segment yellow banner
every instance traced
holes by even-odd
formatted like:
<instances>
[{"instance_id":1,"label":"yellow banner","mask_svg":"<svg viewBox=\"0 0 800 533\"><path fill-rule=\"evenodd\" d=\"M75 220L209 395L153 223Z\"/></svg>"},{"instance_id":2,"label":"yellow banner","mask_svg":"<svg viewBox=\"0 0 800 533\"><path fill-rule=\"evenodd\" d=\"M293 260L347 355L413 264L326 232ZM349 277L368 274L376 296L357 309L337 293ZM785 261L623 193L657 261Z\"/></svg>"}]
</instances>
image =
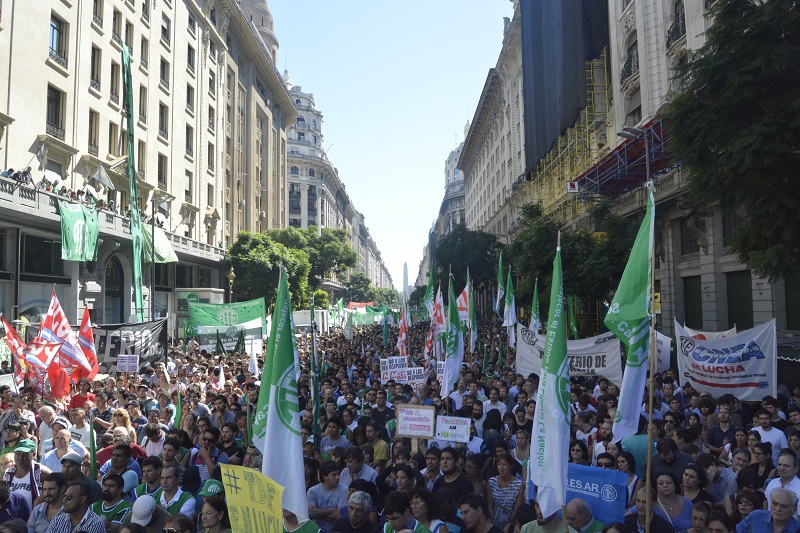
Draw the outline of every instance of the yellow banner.
<instances>
[{"instance_id":1,"label":"yellow banner","mask_svg":"<svg viewBox=\"0 0 800 533\"><path fill-rule=\"evenodd\" d=\"M240 466L220 464L223 484L225 488L225 496L228 508L232 533L283 533L282 509L281 504L284 487L280 485L258 471Z\"/></svg>"}]
</instances>

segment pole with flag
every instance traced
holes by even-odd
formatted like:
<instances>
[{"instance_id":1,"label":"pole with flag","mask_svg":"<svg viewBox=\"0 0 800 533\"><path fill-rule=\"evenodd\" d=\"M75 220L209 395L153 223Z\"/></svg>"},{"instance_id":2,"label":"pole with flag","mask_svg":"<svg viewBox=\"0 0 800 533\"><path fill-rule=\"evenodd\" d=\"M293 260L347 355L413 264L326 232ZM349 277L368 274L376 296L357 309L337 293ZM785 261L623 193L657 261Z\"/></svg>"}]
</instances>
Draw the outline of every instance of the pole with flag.
<instances>
[{"instance_id":1,"label":"pole with flag","mask_svg":"<svg viewBox=\"0 0 800 533\"><path fill-rule=\"evenodd\" d=\"M503 270L502 251L499 257L499 261L497 273L497 294L495 302L495 311L501 319L504 318L502 308L502 303L501 302L505 293L504 291Z\"/></svg>"},{"instance_id":2,"label":"pole with flag","mask_svg":"<svg viewBox=\"0 0 800 533\"><path fill-rule=\"evenodd\" d=\"M545 343L539 394L534 416L529 465L529 478L538 489L536 497L544 517L550 517L566 504L567 470L567 457L566 453L570 440L570 420L569 413L570 385L568 371L567 342L565 324L565 307L559 233L559 242L554 260L549 315L549 322Z\"/></svg>"},{"instance_id":3,"label":"pole with flag","mask_svg":"<svg viewBox=\"0 0 800 533\"><path fill-rule=\"evenodd\" d=\"M468 269L467 270L467 277L469 285L469 293L468 297L469 301L469 315L468 321L470 333L470 353L474 354L476 346L476 342L478 335L477 317L475 305L474 287L470 277Z\"/></svg>"},{"instance_id":4,"label":"pole with flag","mask_svg":"<svg viewBox=\"0 0 800 533\"><path fill-rule=\"evenodd\" d=\"M515 329L517 321L516 313L515 300L513 289L513 280L511 274L511 266L509 266L505 294L505 298L504 321L502 325L507 328L508 340L508 346L509 350L515 347Z\"/></svg>"},{"instance_id":5,"label":"pole with flag","mask_svg":"<svg viewBox=\"0 0 800 533\"><path fill-rule=\"evenodd\" d=\"M220 336L219 334L219 330L217 330L216 334L216 338L215 353L220 357L222 357L226 352Z\"/></svg>"},{"instance_id":6,"label":"pole with flag","mask_svg":"<svg viewBox=\"0 0 800 533\"><path fill-rule=\"evenodd\" d=\"M96 450L96 439L94 427L94 423L95 417L91 415L90 420L90 436L89 434L90 446L89 452L90 458L90 470L92 479L96 479L98 467L97 469Z\"/></svg>"},{"instance_id":7,"label":"pole with flag","mask_svg":"<svg viewBox=\"0 0 800 533\"><path fill-rule=\"evenodd\" d=\"M580 337L577 325L575 312L575 308L577 300L575 296L569 297L569 322L568 320L570 334L574 340L578 340Z\"/></svg>"},{"instance_id":8,"label":"pole with flag","mask_svg":"<svg viewBox=\"0 0 800 533\"><path fill-rule=\"evenodd\" d=\"M388 347L389 341L388 315L388 313L385 313L383 319L382 335L383 341L383 346L384 348Z\"/></svg>"},{"instance_id":9,"label":"pole with flag","mask_svg":"<svg viewBox=\"0 0 800 533\"><path fill-rule=\"evenodd\" d=\"M463 327L459 316L454 289L454 280L452 274L449 275L449 287L448 317L446 335L445 363L441 388L442 388L441 396L445 398L451 393L453 384L458 381L464 356L464 348Z\"/></svg>"},{"instance_id":10,"label":"pole with flag","mask_svg":"<svg viewBox=\"0 0 800 533\"><path fill-rule=\"evenodd\" d=\"M530 329L538 333L541 329L541 319L539 307L538 279L538 276L535 280L533 299L531 313L531 318L529 328Z\"/></svg>"},{"instance_id":11,"label":"pole with flag","mask_svg":"<svg viewBox=\"0 0 800 533\"><path fill-rule=\"evenodd\" d=\"M320 412L319 375L318 377L317 363L316 332L314 295L312 290L310 302L311 318L311 351L310 355L311 361L311 390L312 398L313 422L312 433L314 437L314 446L318 451L321 441L321 431L319 418Z\"/></svg>"},{"instance_id":12,"label":"pole with flag","mask_svg":"<svg viewBox=\"0 0 800 533\"><path fill-rule=\"evenodd\" d=\"M428 311L428 317L431 321L433 316L434 302L434 279L433 270L431 269L428 280L426 291L423 296L422 301Z\"/></svg>"},{"instance_id":13,"label":"pole with flag","mask_svg":"<svg viewBox=\"0 0 800 533\"><path fill-rule=\"evenodd\" d=\"M281 265L278 291L272 319L271 332L253 428L253 441L263 454L262 473L284 487L282 507L304 520L308 518L301 439L297 381L299 370L299 360L294 333L291 303L285 267Z\"/></svg>"},{"instance_id":14,"label":"pole with flag","mask_svg":"<svg viewBox=\"0 0 800 533\"><path fill-rule=\"evenodd\" d=\"M178 383L177 392L176 411L173 426L175 428L180 428L182 420L182 397L181 393L180 382Z\"/></svg>"}]
</instances>

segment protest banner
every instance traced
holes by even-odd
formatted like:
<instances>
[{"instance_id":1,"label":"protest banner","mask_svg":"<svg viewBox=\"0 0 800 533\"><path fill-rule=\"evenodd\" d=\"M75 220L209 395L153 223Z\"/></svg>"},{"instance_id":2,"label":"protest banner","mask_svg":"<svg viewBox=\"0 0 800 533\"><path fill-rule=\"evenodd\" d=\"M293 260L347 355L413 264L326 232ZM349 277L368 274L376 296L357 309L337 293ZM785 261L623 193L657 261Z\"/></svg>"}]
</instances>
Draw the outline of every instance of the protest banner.
<instances>
[{"instance_id":1,"label":"protest banner","mask_svg":"<svg viewBox=\"0 0 800 533\"><path fill-rule=\"evenodd\" d=\"M622 369L619 339L610 332L586 339L568 340L567 346L570 369L570 376L605 377L613 384L620 386L622 382ZM517 372L527 377L530 373L541 374L543 356L546 337L531 330L518 323L517 328Z\"/></svg>"},{"instance_id":2,"label":"protest banner","mask_svg":"<svg viewBox=\"0 0 800 533\"><path fill-rule=\"evenodd\" d=\"M119 355L117 359L117 372L123 372L134 373L138 372L139 366L139 355Z\"/></svg>"},{"instance_id":3,"label":"protest banner","mask_svg":"<svg viewBox=\"0 0 800 533\"><path fill-rule=\"evenodd\" d=\"M266 310L264 297L252 300L225 304L216 304L193 302L188 302L189 319L186 328L193 328L200 326L233 326L250 322L256 319L261 320L262 331L266 334Z\"/></svg>"},{"instance_id":4,"label":"protest banner","mask_svg":"<svg viewBox=\"0 0 800 533\"><path fill-rule=\"evenodd\" d=\"M575 498L580 498L588 503L592 509L592 516L603 523L622 522L625 514L627 499L627 488L628 476L619 471L580 465L570 463L568 467L568 476L566 502L568 502Z\"/></svg>"},{"instance_id":5,"label":"protest banner","mask_svg":"<svg viewBox=\"0 0 800 533\"><path fill-rule=\"evenodd\" d=\"M263 353L262 342L263 337L262 332L262 322L260 318L256 318L247 322L229 326L209 325L193 327L199 344L198 349L207 351L208 352L215 351L216 347L217 333L223 345L226 350L234 350L239 339L241 331L244 331L244 341L245 351L249 354L259 354Z\"/></svg>"},{"instance_id":6,"label":"protest banner","mask_svg":"<svg viewBox=\"0 0 800 533\"><path fill-rule=\"evenodd\" d=\"M437 379L439 383L440 388L441 388L443 381L444 370L445 362L443 361L436 361L436 369Z\"/></svg>"},{"instance_id":7,"label":"protest banner","mask_svg":"<svg viewBox=\"0 0 800 533\"><path fill-rule=\"evenodd\" d=\"M737 330L736 326L728 330L720 331L707 331L695 330L684 325L683 330L690 336L695 339L704 340L711 340L729 337L737 334Z\"/></svg>"},{"instance_id":8,"label":"protest banner","mask_svg":"<svg viewBox=\"0 0 800 533\"><path fill-rule=\"evenodd\" d=\"M397 428L395 433L399 436L412 437L419 437L429 439L434 436L435 428L435 408L431 406L396 405Z\"/></svg>"},{"instance_id":9,"label":"protest banner","mask_svg":"<svg viewBox=\"0 0 800 533\"><path fill-rule=\"evenodd\" d=\"M731 394L741 401L759 401L766 395L777 396L777 356L776 323L773 319L764 324L727 337L712 339L697 339L676 321L675 325L679 370L684 380L689 380L697 391L710 393L712 397L718 398L724 394Z\"/></svg>"},{"instance_id":10,"label":"protest banner","mask_svg":"<svg viewBox=\"0 0 800 533\"><path fill-rule=\"evenodd\" d=\"M406 383L413 387L416 392L417 385L426 383L426 379L425 371L424 367L408 367L406 371Z\"/></svg>"},{"instance_id":11,"label":"protest banner","mask_svg":"<svg viewBox=\"0 0 800 533\"><path fill-rule=\"evenodd\" d=\"M394 380L395 382L405 384L408 365L406 357L398 356L394 356L380 359L381 377L381 383L385 383L389 380Z\"/></svg>"},{"instance_id":12,"label":"protest banner","mask_svg":"<svg viewBox=\"0 0 800 533\"><path fill-rule=\"evenodd\" d=\"M656 368L656 372L663 373L670 368L671 349L672 339L669 337L659 332L656 332L657 353Z\"/></svg>"},{"instance_id":13,"label":"protest banner","mask_svg":"<svg viewBox=\"0 0 800 533\"><path fill-rule=\"evenodd\" d=\"M441 441L447 441L467 443L470 439L470 429L471 419L464 417L459 417L441 415L437 417L435 439Z\"/></svg>"},{"instance_id":14,"label":"protest banner","mask_svg":"<svg viewBox=\"0 0 800 533\"><path fill-rule=\"evenodd\" d=\"M284 488L280 485L256 470L234 465L220 464L221 474L230 523L231 531L242 532L278 532L283 530L282 507L282 496Z\"/></svg>"}]
</instances>

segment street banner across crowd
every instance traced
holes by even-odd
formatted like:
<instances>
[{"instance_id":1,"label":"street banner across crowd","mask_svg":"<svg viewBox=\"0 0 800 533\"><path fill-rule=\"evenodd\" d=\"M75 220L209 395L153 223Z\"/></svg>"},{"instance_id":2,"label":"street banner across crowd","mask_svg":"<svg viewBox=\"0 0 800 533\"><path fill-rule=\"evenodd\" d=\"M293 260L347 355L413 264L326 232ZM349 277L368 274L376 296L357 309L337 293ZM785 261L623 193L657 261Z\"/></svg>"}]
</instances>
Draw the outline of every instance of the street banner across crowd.
<instances>
[{"instance_id":1,"label":"street banner across crowd","mask_svg":"<svg viewBox=\"0 0 800 533\"><path fill-rule=\"evenodd\" d=\"M777 354L776 323L773 319L766 323L728 337L713 339L696 339L676 321L675 325L679 370L683 380L690 380L697 391L710 393L712 397L718 398L724 394L731 394L741 401L760 401L766 395L777 396Z\"/></svg>"},{"instance_id":2,"label":"street banner across crowd","mask_svg":"<svg viewBox=\"0 0 800 533\"><path fill-rule=\"evenodd\" d=\"M434 437L435 429L436 414L434 406L395 405L397 419L396 436L417 437L428 439Z\"/></svg>"},{"instance_id":3,"label":"street banner across crowd","mask_svg":"<svg viewBox=\"0 0 800 533\"><path fill-rule=\"evenodd\" d=\"M230 523L231 531L253 532L279 531L283 528L282 513L282 496L285 488L258 471L241 466L220 464L221 474Z\"/></svg>"},{"instance_id":4,"label":"street banner across crowd","mask_svg":"<svg viewBox=\"0 0 800 533\"><path fill-rule=\"evenodd\" d=\"M686 333L694 339L707 340L726 338L737 334L737 330L736 326L728 330L722 331L707 331L695 330L684 325L683 328Z\"/></svg>"},{"instance_id":5,"label":"street banner across crowd","mask_svg":"<svg viewBox=\"0 0 800 533\"><path fill-rule=\"evenodd\" d=\"M186 328L193 328L197 326L233 326L248 323L258 318L262 321L262 328L266 329L266 309L264 297L252 300L225 304L213 304L188 302L189 319Z\"/></svg>"},{"instance_id":6,"label":"street banner across crowd","mask_svg":"<svg viewBox=\"0 0 800 533\"><path fill-rule=\"evenodd\" d=\"M229 326L198 326L194 328L200 350L215 351L216 347L217 336L218 334L225 350L234 350L239 339L241 333L244 332L244 339L245 351L249 354L263 354L262 343L263 336L262 331L262 323L259 317L248 322Z\"/></svg>"},{"instance_id":7,"label":"street banner across crowd","mask_svg":"<svg viewBox=\"0 0 800 533\"><path fill-rule=\"evenodd\" d=\"M620 386L622 382L622 369L619 339L611 333L606 333L598 336L577 340L568 340L567 345L570 376L578 376L605 377L613 384ZM518 335L517 354L517 371L524 376L534 373L540 376L542 367L546 337L518 323L517 328Z\"/></svg>"},{"instance_id":8,"label":"street banner across crowd","mask_svg":"<svg viewBox=\"0 0 800 533\"><path fill-rule=\"evenodd\" d=\"M468 443L470 439L471 418L462 417L439 415L436 421L436 431L435 438L436 440Z\"/></svg>"},{"instance_id":9,"label":"street banner across crowd","mask_svg":"<svg viewBox=\"0 0 800 533\"><path fill-rule=\"evenodd\" d=\"M575 464L568 464L567 494L566 501L570 501L575 498L580 498L590 505L593 517L606 524L613 522L623 522L626 508L628 475L618 471Z\"/></svg>"}]
</instances>

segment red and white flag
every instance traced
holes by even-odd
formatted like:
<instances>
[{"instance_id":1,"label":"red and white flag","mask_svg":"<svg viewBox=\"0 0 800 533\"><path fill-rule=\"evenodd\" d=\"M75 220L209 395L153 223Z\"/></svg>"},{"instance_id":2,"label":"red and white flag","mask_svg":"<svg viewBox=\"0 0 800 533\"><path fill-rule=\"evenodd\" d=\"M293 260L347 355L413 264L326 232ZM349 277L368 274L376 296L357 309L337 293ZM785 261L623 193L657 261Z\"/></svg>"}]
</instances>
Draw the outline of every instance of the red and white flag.
<instances>
[{"instance_id":1,"label":"red and white flag","mask_svg":"<svg viewBox=\"0 0 800 533\"><path fill-rule=\"evenodd\" d=\"M53 290L49 308L40 330L40 336L45 340L52 343L62 342L56 361L68 374L71 381L75 382L84 377L89 377L93 369L91 364L87 359L69 322L57 297L55 290Z\"/></svg>"},{"instance_id":2,"label":"red and white flag","mask_svg":"<svg viewBox=\"0 0 800 533\"><path fill-rule=\"evenodd\" d=\"M405 304L404 300L400 315L398 332L397 347L400 353L400 356L405 357L407 356L407 313Z\"/></svg>"},{"instance_id":3,"label":"red and white flag","mask_svg":"<svg viewBox=\"0 0 800 533\"><path fill-rule=\"evenodd\" d=\"M3 325L7 334L4 339L12 355L14 374L14 382L18 389L24 382L27 372L27 367L24 354L25 344L11 324L9 324L5 317L1 317Z\"/></svg>"},{"instance_id":4,"label":"red and white flag","mask_svg":"<svg viewBox=\"0 0 800 533\"><path fill-rule=\"evenodd\" d=\"M97 374L99 369L97 360L96 351L89 311L88 307L85 307L83 316L79 332L78 342L85 358L91 366L91 370L86 377L92 381Z\"/></svg>"}]
</instances>

